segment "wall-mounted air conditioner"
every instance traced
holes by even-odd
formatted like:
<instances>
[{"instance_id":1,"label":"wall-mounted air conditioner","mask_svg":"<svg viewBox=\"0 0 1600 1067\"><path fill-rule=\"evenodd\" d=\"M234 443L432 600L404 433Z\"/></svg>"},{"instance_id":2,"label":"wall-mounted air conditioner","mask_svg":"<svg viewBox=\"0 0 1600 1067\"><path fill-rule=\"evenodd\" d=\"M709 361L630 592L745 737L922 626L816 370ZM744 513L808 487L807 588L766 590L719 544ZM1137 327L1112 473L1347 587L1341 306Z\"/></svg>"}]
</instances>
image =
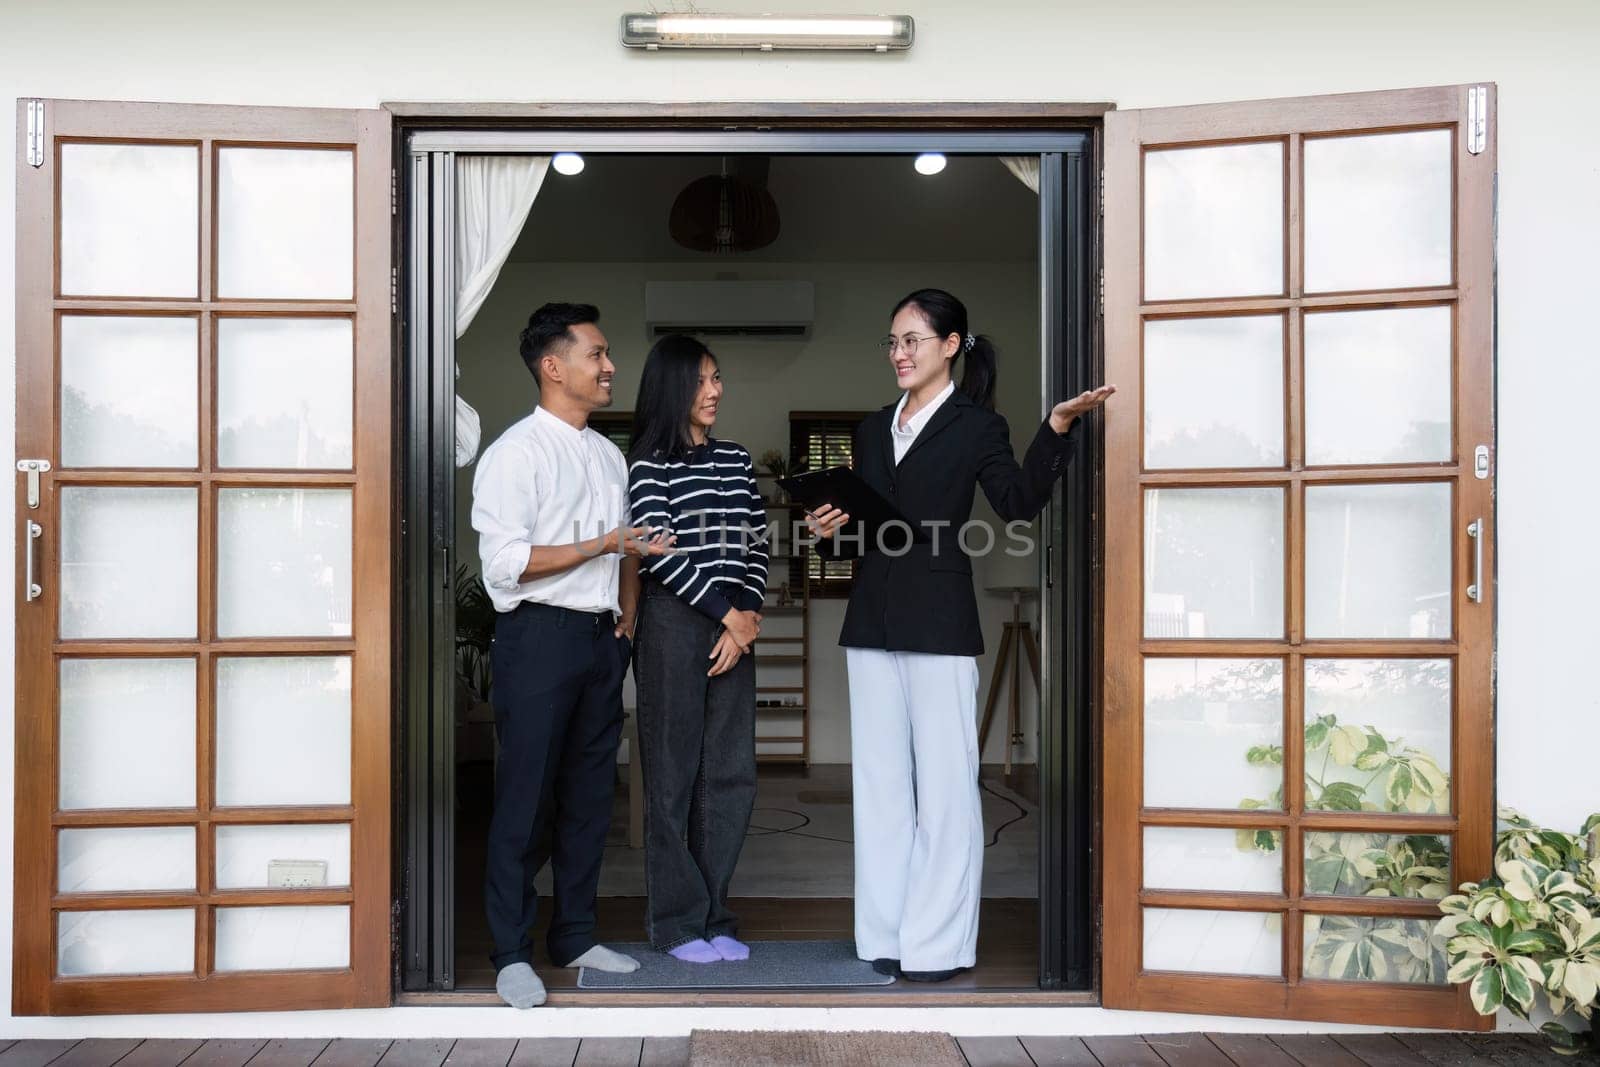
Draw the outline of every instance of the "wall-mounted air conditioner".
<instances>
[{"instance_id":1,"label":"wall-mounted air conditioner","mask_svg":"<svg viewBox=\"0 0 1600 1067\"><path fill-rule=\"evenodd\" d=\"M781 338L809 338L814 317L814 285L808 281L767 281L725 280L717 281L663 281L645 283L645 316L648 333L653 337L671 333L685 333L712 336L739 336Z\"/></svg>"}]
</instances>

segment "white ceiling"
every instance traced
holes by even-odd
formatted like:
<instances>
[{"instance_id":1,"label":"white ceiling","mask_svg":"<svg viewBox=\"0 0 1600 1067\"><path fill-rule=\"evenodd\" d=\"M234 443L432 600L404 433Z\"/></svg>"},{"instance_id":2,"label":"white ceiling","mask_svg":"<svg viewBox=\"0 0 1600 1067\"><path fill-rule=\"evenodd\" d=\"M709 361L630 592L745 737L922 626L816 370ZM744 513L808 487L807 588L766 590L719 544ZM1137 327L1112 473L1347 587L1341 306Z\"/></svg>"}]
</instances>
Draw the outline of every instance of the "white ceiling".
<instances>
[{"instance_id":1,"label":"white ceiling","mask_svg":"<svg viewBox=\"0 0 1600 1067\"><path fill-rule=\"evenodd\" d=\"M590 155L583 173L569 177L550 171L511 257L515 261L697 261L701 262L888 261L892 262L1031 261L1037 258L1038 199L993 156L950 156L945 171L932 177L915 173L910 156L771 156L768 187L780 208L781 228L777 241L760 251L724 256L687 250L673 242L666 227L671 206L678 193L695 178L720 172L720 156Z\"/></svg>"}]
</instances>

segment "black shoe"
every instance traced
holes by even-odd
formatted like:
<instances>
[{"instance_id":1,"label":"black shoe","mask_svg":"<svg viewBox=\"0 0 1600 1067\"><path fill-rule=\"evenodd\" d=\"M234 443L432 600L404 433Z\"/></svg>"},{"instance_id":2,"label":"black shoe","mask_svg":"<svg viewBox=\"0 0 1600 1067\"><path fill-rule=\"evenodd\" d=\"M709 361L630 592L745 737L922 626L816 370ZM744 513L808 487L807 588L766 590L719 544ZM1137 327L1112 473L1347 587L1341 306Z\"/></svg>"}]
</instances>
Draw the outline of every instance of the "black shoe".
<instances>
[{"instance_id":1,"label":"black shoe","mask_svg":"<svg viewBox=\"0 0 1600 1067\"><path fill-rule=\"evenodd\" d=\"M901 971L899 961L891 958L878 958L871 962L872 969L878 974L897 978L901 976Z\"/></svg>"},{"instance_id":2,"label":"black shoe","mask_svg":"<svg viewBox=\"0 0 1600 1067\"><path fill-rule=\"evenodd\" d=\"M945 970L929 971L902 971L900 976L906 980L916 982L933 983L946 981L967 969L965 968L954 968Z\"/></svg>"}]
</instances>

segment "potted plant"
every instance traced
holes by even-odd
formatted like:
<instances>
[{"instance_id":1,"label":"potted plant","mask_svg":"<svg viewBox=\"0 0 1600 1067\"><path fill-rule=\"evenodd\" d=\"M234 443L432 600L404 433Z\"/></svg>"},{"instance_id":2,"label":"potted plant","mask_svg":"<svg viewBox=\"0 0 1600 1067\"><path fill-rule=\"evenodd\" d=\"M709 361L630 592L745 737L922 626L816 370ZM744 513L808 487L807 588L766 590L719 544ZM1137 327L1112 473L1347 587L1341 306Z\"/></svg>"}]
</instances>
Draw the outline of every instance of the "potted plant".
<instances>
[{"instance_id":1,"label":"potted plant","mask_svg":"<svg viewBox=\"0 0 1600 1067\"><path fill-rule=\"evenodd\" d=\"M1588 1023L1596 1007L1600 974L1600 814L1590 815L1577 835L1537 827L1515 810L1501 809L1493 877L1462 884L1459 892L1440 901L1446 916L1438 922L1435 935L1445 941L1451 983L1468 984L1472 1004L1479 1013L1488 1016L1503 1007L1527 1021L1541 999L1554 1018L1539 1027L1559 1053L1573 1054L1597 1046L1592 1024L1586 1032L1571 1031L1561 1020L1574 1014Z\"/></svg>"},{"instance_id":2,"label":"potted plant","mask_svg":"<svg viewBox=\"0 0 1600 1067\"><path fill-rule=\"evenodd\" d=\"M760 458L760 463L775 480L787 477L790 471L790 465L787 459L779 449L767 449ZM788 502L787 492L775 482L772 495L772 503L783 504Z\"/></svg>"}]
</instances>

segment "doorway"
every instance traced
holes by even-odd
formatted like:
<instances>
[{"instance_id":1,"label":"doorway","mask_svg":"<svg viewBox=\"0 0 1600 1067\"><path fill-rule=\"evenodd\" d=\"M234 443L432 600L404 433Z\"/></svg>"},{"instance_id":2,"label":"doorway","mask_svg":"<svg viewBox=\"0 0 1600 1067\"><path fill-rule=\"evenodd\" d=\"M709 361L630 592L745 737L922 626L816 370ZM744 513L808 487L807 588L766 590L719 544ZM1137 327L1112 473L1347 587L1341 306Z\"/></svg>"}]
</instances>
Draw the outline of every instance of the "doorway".
<instances>
[{"instance_id":1,"label":"doorway","mask_svg":"<svg viewBox=\"0 0 1600 1067\"><path fill-rule=\"evenodd\" d=\"M804 464L861 414L894 398L871 345L893 300L924 283L948 287L969 302L977 329L996 332L1003 350L1000 404L1021 450L1048 397L1072 394L1092 379L1092 135L1084 129L928 133L829 131L404 131L407 366L402 402L406 419L401 767L403 816L402 989L409 992L487 989L493 982L479 937L481 834L492 775L492 720L462 663L462 635L471 630L476 547L469 526L470 472L453 465L457 396L479 405L484 446L537 399L510 341L531 308L549 299L595 301L620 362L618 402L592 424L623 446L641 357L654 334L697 325L725 366L729 438ZM979 969L948 993L1092 988L1090 575L1094 448L1088 439L1059 496L1036 524L1037 552L975 582L986 608L981 713L1015 587L1040 640L1038 707L1031 715L1032 681L1022 680L1021 745L1011 745L1007 693L1001 693L985 747L986 887ZM849 748L838 625L850 577L804 559L775 561L758 730L762 772L755 819L735 887L748 937L850 937ZM458 341L453 330L452 225L456 157L466 154L546 153L580 151L588 168L573 180L551 173L481 314ZM664 220L674 192L731 166L762 169L791 239L761 253L698 257L673 244ZM798 335L750 329L716 335L714 323L669 322L648 296L652 282L687 279L722 284L811 281L815 320ZM625 739L599 912L604 939L639 940L643 865L632 807L640 783ZM936 147L947 156L946 174L915 176L912 158ZM1037 193L1003 165L1003 155L1031 161Z\"/></svg>"}]
</instances>

